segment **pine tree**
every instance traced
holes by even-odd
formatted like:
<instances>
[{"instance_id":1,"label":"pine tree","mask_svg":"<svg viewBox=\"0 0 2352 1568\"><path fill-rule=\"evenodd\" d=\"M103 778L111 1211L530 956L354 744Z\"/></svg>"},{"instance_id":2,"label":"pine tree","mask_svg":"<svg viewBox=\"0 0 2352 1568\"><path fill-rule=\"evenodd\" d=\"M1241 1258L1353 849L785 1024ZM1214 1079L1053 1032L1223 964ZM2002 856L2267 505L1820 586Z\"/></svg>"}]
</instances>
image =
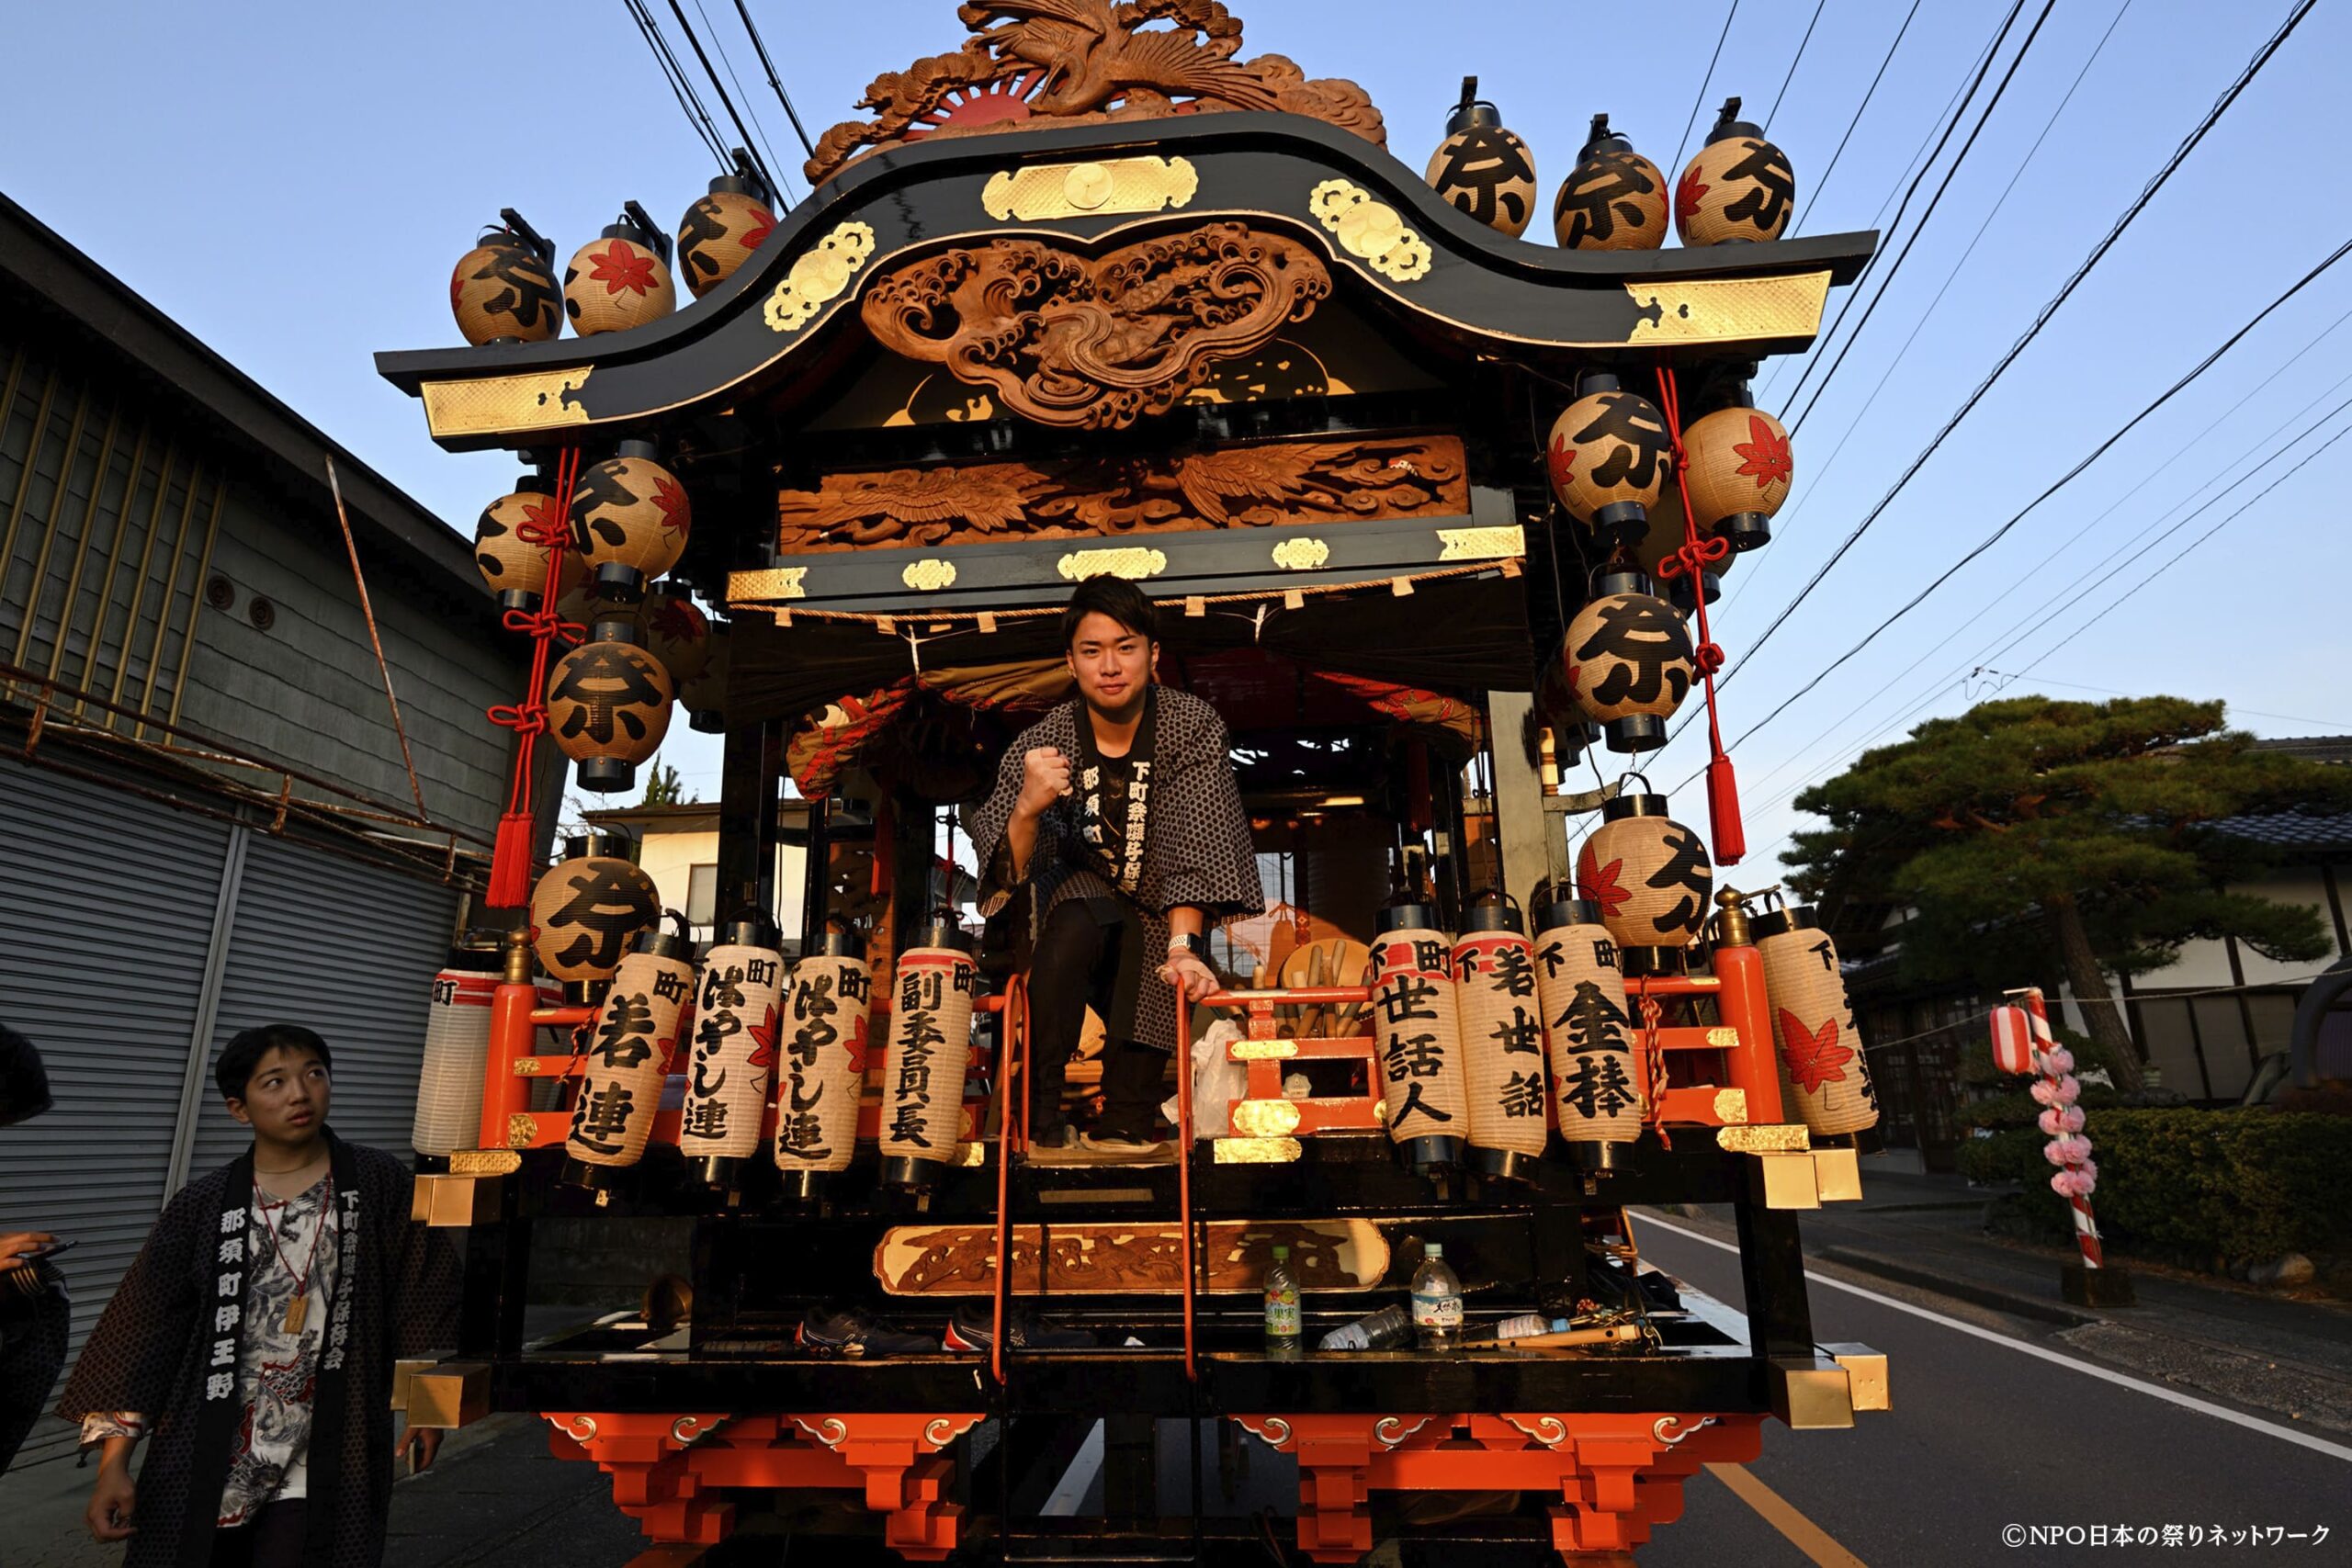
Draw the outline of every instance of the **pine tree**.
<instances>
[{"instance_id":1,"label":"pine tree","mask_svg":"<svg viewBox=\"0 0 2352 1568\"><path fill-rule=\"evenodd\" d=\"M688 805L697 803L687 797L679 773L673 766L657 763L649 774L641 805L648 807Z\"/></svg>"}]
</instances>

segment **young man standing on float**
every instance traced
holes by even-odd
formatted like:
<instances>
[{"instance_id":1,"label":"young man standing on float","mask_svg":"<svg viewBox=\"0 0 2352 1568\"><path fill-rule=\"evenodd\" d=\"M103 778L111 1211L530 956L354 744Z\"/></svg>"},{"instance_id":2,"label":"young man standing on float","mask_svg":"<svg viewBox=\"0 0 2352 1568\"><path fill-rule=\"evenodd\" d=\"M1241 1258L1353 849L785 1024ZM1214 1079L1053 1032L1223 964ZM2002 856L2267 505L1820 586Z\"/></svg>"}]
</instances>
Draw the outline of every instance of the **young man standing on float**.
<instances>
[{"instance_id":1,"label":"young man standing on float","mask_svg":"<svg viewBox=\"0 0 2352 1568\"><path fill-rule=\"evenodd\" d=\"M215 1077L230 1114L253 1129L253 1146L225 1167L193 1179L170 1200L83 1351L58 1410L104 1451L85 1519L99 1541L130 1540L124 1568L277 1568L305 1563L368 1568L381 1560L395 1457L389 1404L393 1360L422 1356L453 1339L455 1271L445 1242L409 1220L412 1177L402 1160L340 1139L328 1127L332 1055L323 1039L299 1025L273 1025L242 1032L223 1048ZM424 1468L438 1450L438 1431L412 1429L401 1443ZM146 1463L134 1483L128 1459L141 1438L151 1439Z\"/></svg>"},{"instance_id":2,"label":"young man standing on float","mask_svg":"<svg viewBox=\"0 0 2352 1568\"><path fill-rule=\"evenodd\" d=\"M1140 590L1121 579L1099 576L1080 583L1060 619L1061 642L1078 694L1019 736L1003 760L994 792L974 815L970 832L983 869L983 914L994 914L1023 883L1030 889L1035 948L1029 976L1032 1144L1043 1151L1082 1145L1113 1157L1147 1157L1159 1152L1158 1112L1169 1054L1176 1051L1174 987L1195 1001L1216 988L1203 938L1210 919L1261 912L1264 904L1249 827L1231 767L1225 725L1206 702L1157 683L1156 610ZM1062 1115L1065 1074L1091 1001L1105 1024L1102 1118L1081 1141Z\"/></svg>"}]
</instances>

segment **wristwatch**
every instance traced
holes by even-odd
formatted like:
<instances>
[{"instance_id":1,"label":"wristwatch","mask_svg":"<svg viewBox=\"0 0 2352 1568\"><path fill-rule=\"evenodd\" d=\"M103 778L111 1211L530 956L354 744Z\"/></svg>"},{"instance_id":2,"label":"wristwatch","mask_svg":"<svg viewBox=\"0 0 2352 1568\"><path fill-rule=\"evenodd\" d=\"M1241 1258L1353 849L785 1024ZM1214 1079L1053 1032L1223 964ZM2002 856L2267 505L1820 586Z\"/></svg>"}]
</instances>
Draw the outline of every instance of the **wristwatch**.
<instances>
[{"instance_id":1,"label":"wristwatch","mask_svg":"<svg viewBox=\"0 0 2352 1568\"><path fill-rule=\"evenodd\" d=\"M1204 938L1196 933L1170 934L1167 951L1171 955L1181 952L1198 959L1205 960L1206 947Z\"/></svg>"}]
</instances>

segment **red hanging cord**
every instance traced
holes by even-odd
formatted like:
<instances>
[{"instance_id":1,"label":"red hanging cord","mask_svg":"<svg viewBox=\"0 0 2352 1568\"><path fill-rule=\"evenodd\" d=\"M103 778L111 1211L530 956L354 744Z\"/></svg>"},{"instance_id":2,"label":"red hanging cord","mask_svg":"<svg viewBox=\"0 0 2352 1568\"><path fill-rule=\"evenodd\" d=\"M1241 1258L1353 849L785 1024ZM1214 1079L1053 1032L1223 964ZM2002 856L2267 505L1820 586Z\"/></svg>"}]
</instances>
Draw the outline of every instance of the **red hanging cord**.
<instances>
[{"instance_id":1,"label":"red hanging cord","mask_svg":"<svg viewBox=\"0 0 2352 1568\"><path fill-rule=\"evenodd\" d=\"M1657 372L1661 408L1671 442L1677 485L1683 502L1685 543L1660 563L1657 574L1664 579L1687 572L1696 604L1699 631L1696 661L1704 683L1711 755L1705 773L1714 860L1718 866L1736 865L1745 855L1746 845L1734 767L1721 739L1714 676L1725 662L1722 649L1712 640L1704 584L1704 568L1730 554L1730 541L1720 537L1700 538L1690 502L1677 384L1673 370L1661 367Z\"/></svg>"},{"instance_id":2,"label":"red hanging cord","mask_svg":"<svg viewBox=\"0 0 2352 1568\"><path fill-rule=\"evenodd\" d=\"M516 531L522 541L541 547L546 555L538 611L509 610L503 618L505 628L531 637L534 651L523 701L492 707L487 714L492 722L516 731L518 739L506 810L500 819L484 903L490 908L523 908L528 901L533 879L534 808L532 785L536 740L548 723L546 692L553 645L560 639L569 644L581 641L585 628L562 620L557 609L564 555L570 541L569 515L580 463L579 449L567 446L560 457L551 521L527 517Z\"/></svg>"}]
</instances>

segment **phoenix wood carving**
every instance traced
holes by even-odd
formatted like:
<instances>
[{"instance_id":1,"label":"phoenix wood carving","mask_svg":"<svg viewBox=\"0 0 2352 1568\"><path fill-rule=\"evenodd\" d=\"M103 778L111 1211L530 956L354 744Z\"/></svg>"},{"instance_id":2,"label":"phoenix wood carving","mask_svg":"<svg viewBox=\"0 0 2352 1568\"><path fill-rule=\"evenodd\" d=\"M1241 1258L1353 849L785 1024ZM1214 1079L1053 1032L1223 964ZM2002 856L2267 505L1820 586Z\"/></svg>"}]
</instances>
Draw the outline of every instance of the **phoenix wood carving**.
<instances>
[{"instance_id":1,"label":"phoenix wood carving","mask_svg":"<svg viewBox=\"0 0 2352 1568\"><path fill-rule=\"evenodd\" d=\"M1011 130L1035 117L1081 123L1162 118L1178 113L1275 109L1319 118L1385 145L1383 118L1360 85L1342 79L1307 79L1296 63L1276 53L1237 62L1243 25L1217 0L973 0L958 7L958 17L976 35L955 52L919 59L906 70L876 76L858 107L879 111L873 121L844 121L825 132L804 168L812 186L821 184L859 156L923 137Z\"/></svg>"},{"instance_id":2,"label":"phoenix wood carving","mask_svg":"<svg viewBox=\"0 0 2352 1568\"><path fill-rule=\"evenodd\" d=\"M994 463L826 475L818 490L780 491L778 548L786 553L972 543L983 538L1057 538L1419 516L1462 516L1469 510L1462 446L1451 435L1266 444L1190 453L1156 453L1043 463Z\"/></svg>"},{"instance_id":3,"label":"phoenix wood carving","mask_svg":"<svg viewBox=\"0 0 2352 1568\"><path fill-rule=\"evenodd\" d=\"M867 327L880 344L911 359L938 365L964 382L991 389L1000 406L1044 424L1093 429L1124 428L1144 414L1162 412L1208 378L1216 364L1260 351L1287 324L1306 319L1331 288L1330 276L1317 254L1296 242L1227 220L1118 248L1095 259L1036 240L999 240L983 246L954 249L896 267L876 279L861 307Z\"/></svg>"}]
</instances>

